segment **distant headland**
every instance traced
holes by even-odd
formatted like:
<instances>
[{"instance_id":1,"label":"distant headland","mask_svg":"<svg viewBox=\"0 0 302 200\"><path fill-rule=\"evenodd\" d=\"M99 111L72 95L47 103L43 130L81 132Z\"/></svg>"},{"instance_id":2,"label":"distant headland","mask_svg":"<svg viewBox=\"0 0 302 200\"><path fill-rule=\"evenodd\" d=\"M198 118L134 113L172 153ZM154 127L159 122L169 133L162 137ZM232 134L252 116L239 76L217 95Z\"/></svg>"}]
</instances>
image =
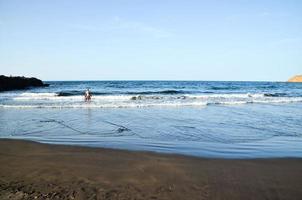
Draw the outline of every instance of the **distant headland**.
<instances>
[{"instance_id":1,"label":"distant headland","mask_svg":"<svg viewBox=\"0 0 302 200\"><path fill-rule=\"evenodd\" d=\"M293 77L288 80L288 82L302 82L302 75L297 75Z\"/></svg>"},{"instance_id":2,"label":"distant headland","mask_svg":"<svg viewBox=\"0 0 302 200\"><path fill-rule=\"evenodd\" d=\"M31 77L31 78L24 77L18 76L8 76L0 75L0 93L1 91L18 90L25 89L31 87L42 87L49 86L49 84L45 84L44 82L39 79Z\"/></svg>"}]
</instances>

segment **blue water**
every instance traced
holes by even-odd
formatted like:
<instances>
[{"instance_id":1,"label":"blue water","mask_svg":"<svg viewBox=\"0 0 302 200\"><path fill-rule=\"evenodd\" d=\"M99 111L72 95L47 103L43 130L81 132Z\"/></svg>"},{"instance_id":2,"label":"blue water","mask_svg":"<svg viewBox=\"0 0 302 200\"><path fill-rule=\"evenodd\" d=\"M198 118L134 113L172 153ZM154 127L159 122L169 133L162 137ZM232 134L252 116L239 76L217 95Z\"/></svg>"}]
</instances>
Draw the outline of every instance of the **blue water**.
<instances>
[{"instance_id":1,"label":"blue water","mask_svg":"<svg viewBox=\"0 0 302 200\"><path fill-rule=\"evenodd\" d=\"M272 157L302 157L302 84L296 83L248 82L214 82L180 81L76 81L72 82L48 82L51 86L44 88L36 88L19 91L13 91L0 93L0 138L6 138L25 139L48 143L77 145L151 151L182 154L206 157L241 158ZM86 88L90 88L93 96L91 102L85 102L83 95Z\"/></svg>"}]
</instances>

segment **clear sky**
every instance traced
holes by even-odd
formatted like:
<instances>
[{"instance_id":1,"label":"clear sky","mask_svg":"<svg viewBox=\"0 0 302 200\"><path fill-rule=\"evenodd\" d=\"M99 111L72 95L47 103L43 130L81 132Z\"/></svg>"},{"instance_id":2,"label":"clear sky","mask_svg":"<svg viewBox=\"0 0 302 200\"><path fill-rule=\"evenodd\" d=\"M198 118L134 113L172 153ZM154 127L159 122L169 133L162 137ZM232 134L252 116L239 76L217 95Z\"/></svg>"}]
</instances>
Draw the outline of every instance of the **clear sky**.
<instances>
[{"instance_id":1,"label":"clear sky","mask_svg":"<svg viewBox=\"0 0 302 200\"><path fill-rule=\"evenodd\" d=\"M73 0L0 0L0 74L34 76L47 80L250 80L256 80L283 81L296 74L302 74L302 0L296 0L194 0Z\"/></svg>"}]
</instances>

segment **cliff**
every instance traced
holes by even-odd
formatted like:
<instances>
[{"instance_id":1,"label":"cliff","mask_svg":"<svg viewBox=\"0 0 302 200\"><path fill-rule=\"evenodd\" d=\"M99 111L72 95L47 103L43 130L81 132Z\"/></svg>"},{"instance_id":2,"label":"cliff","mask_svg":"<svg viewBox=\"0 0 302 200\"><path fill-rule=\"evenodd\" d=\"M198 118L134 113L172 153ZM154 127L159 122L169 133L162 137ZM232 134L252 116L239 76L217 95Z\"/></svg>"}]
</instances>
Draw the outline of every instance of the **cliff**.
<instances>
[{"instance_id":1,"label":"cliff","mask_svg":"<svg viewBox=\"0 0 302 200\"><path fill-rule=\"evenodd\" d=\"M297 75L293 77L288 80L288 82L302 82L302 75Z\"/></svg>"},{"instance_id":2,"label":"cliff","mask_svg":"<svg viewBox=\"0 0 302 200\"><path fill-rule=\"evenodd\" d=\"M1 91L16 90L25 89L31 87L44 87L49 85L50 84L45 84L40 80L36 78L17 77L9 77L2 75L0 75L0 93Z\"/></svg>"}]
</instances>

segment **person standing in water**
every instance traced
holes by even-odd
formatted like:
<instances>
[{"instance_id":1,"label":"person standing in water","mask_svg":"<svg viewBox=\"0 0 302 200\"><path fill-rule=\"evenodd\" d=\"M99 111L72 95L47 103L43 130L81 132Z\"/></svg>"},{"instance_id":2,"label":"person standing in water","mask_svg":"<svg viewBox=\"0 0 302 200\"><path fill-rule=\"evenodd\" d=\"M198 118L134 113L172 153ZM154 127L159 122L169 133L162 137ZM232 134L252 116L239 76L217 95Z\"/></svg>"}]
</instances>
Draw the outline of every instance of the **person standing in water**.
<instances>
[{"instance_id":1,"label":"person standing in water","mask_svg":"<svg viewBox=\"0 0 302 200\"><path fill-rule=\"evenodd\" d=\"M90 101L91 99L91 95L92 97L90 90L88 89L87 88L84 95L85 97L85 101Z\"/></svg>"}]
</instances>

